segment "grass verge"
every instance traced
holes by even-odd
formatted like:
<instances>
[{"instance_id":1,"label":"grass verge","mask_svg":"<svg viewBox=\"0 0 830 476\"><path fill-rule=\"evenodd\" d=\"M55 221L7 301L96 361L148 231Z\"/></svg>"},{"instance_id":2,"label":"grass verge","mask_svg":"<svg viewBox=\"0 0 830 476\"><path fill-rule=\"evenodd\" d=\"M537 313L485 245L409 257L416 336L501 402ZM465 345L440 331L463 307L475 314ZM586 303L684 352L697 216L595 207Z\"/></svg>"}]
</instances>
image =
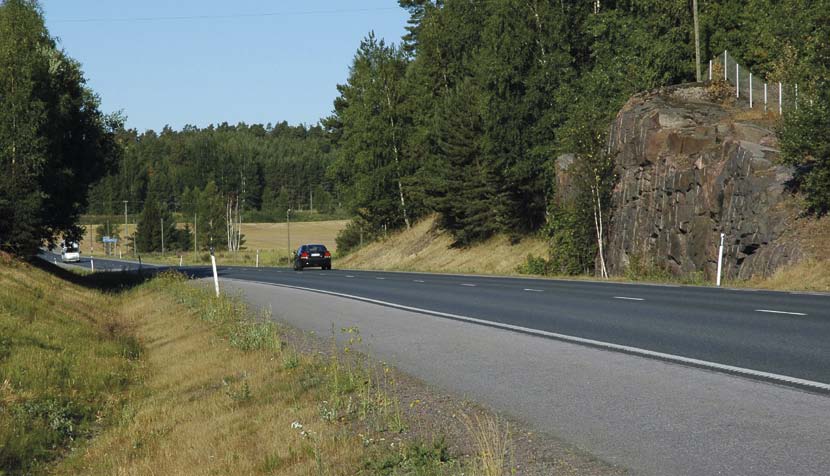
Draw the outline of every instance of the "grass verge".
<instances>
[{"instance_id":1,"label":"grass verge","mask_svg":"<svg viewBox=\"0 0 830 476\"><path fill-rule=\"evenodd\" d=\"M131 288L101 282L98 275L66 275L58 269L41 270L7 259L0 270L0 382L0 474L156 474L415 475L476 474L477 468L506 467L504 455L493 454L492 448L477 449L474 442L503 441L506 427L491 415L477 416L490 423L473 427L462 439L472 442L468 457L454 450L440 432L409 432L409 427L423 427L400 402L394 370L352 352L361 339L357 329L337 330L348 337L347 347L338 347L333 335L325 352L313 351L290 344L284 328L272 322L267 314L253 315L240 300L230 297L215 298L172 272ZM461 415L452 416L457 427L462 425ZM122 275L108 274L108 282ZM496 435L479 434L496 430Z\"/></svg>"},{"instance_id":2,"label":"grass verge","mask_svg":"<svg viewBox=\"0 0 830 476\"><path fill-rule=\"evenodd\" d=\"M421 475L460 474L464 464L450 455L440 440L424 442L395 438L406 426L396 399L383 389L391 384L386 370L368 367L346 357L348 350L334 348L327 354L302 353L286 343L282 329L263 315L252 315L241 301L230 297L214 298L202 289L187 284L182 277L168 273L125 295L123 304L124 318L132 324L145 349L146 379L120 413L115 425L53 469L53 474L147 474L150 467L155 474L270 474L293 475L417 474Z\"/></svg>"},{"instance_id":3,"label":"grass verge","mask_svg":"<svg viewBox=\"0 0 830 476\"><path fill-rule=\"evenodd\" d=\"M118 313L118 296L111 292L105 293L69 283L58 277L35 269L4 256L0 256L0 474L28 474L42 470L44 464L72 451L82 440L95 434L120 411L120 406L129 396L129 388L141 378L141 349L129 325ZM105 283L89 282L93 287L113 289Z\"/></svg>"}]
</instances>

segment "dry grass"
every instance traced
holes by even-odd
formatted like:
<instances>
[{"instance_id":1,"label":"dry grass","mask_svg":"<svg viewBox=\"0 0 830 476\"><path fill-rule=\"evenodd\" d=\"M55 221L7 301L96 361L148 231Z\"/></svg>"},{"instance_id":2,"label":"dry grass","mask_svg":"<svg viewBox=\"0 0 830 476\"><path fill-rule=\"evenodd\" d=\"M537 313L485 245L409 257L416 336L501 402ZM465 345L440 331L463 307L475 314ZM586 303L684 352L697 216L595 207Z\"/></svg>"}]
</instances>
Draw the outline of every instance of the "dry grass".
<instances>
[{"instance_id":1,"label":"dry grass","mask_svg":"<svg viewBox=\"0 0 830 476\"><path fill-rule=\"evenodd\" d=\"M85 452L65 462L55 474L143 475L228 474L272 474L297 475L318 474L318 460L326 474L352 474L363 453L362 446L346 433L321 421L314 397L297 386L275 353L242 351L232 348L226 340L218 339L211 326L196 321L192 313L170 313L177 305L171 298L145 288L135 294L125 308L125 317L136 323L136 330L146 348L148 376L143 389L121 413L121 426L98 437ZM291 425L302 421L303 430Z\"/></svg>"},{"instance_id":2,"label":"dry grass","mask_svg":"<svg viewBox=\"0 0 830 476\"><path fill-rule=\"evenodd\" d=\"M287 227L285 223L243 223L242 232L245 238L245 246L249 252L257 249L279 253L284 253L288 246ZM301 222L291 223L290 228L292 248L296 248L302 243L322 243L333 252L337 251L335 239L337 235L347 224L348 220L331 220L333 221ZM84 253L88 253L91 245L88 237L94 234L97 225L86 225L87 233L81 243L81 248ZM101 254L103 249L101 243L92 243L94 253ZM179 227L184 228L184 223L180 223ZM134 230L134 225L130 225L130 230Z\"/></svg>"},{"instance_id":3,"label":"dry grass","mask_svg":"<svg viewBox=\"0 0 830 476\"><path fill-rule=\"evenodd\" d=\"M817 218L800 218L793 222L789 234L784 238L797 243L806 257L803 261L792 266L781 268L768 277L764 278L756 278L746 281L727 284L736 286L777 290L794 291L830 292L830 237L830 217Z\"/></svg>"},{"instance_id":4,"label":"dry grass","mask_svg":"<svg viewBox=\"0 0 830 476\"><path fill-rule=\"evenodd\" d=\"M731 282L726 285L734 286L789 291L830 292L830 261L824 260L809 260L789 267L781 268L768 278L757 278L742 282L735 283Z\"/></svg>"},{"instance_id":5,"label":"dry grass","mask_svg":"<svg viewBox=\"0 0 830 476\"><path fill-rule=\"evenodd\" d=\"M363 366L347 357L348 351L334 346L329 354L299 352L285 344L281 330L265 316L251 316L242 302L232 297L212 298L204 289L190 286L180 277L165 275L125 295L119 302L120 319L129 324L143 346L144 380L106 431L50 470L52 474L126 475L257 474L304 475L391 474L433 476L461 473L462 467L458 461L446 461L420 449L419 443L405 439L402 432L408 425L396 396L386 390L394 385L385 367L378 369ZM360 340L356 329L346 329L351 343ZM411 455L420 455L416 462Z\"/></svg>"},{"instance_id":6,"label":"dry grass","mask_svg":"<svg viewBox=\"0 0 830 476\"><path fill-rule=\"evenodd\" d=\"M537 256L547 256L548 244L543 240L529 236L517 244L511 245L507 237L497 236L481 244L466 248L452 248L452 236L435 228L435 218L431 217L416 224L411 229L392 235L388 238L368 245L338 260L336 266L345 268L439 272L515 275L518 266L524 262L529 254Z\"/></svg>"},{"instance_id":7,"label":"dry grass","mask_svg":"<svg viewBox=\"0 0 830 476\"><path fill-rule=\"evenodd\" d=\"M477 415L473 418L463 414L462 420L468 433L472 437L476 454L474 464L474 474L482 476L501 476L509 471L508 464L513 462L509 460L512 449L509 426L500 422L494 417L487 415Z\"/></svg>"}]
</instances>

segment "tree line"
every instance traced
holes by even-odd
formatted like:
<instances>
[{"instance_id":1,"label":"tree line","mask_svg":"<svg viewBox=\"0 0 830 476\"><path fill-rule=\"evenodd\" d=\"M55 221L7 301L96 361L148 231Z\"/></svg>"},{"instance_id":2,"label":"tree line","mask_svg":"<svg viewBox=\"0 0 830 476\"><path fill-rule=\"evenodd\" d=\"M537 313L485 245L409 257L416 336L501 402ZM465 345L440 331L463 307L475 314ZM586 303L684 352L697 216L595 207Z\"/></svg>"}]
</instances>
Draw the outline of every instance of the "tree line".
<instances>
[{"instance_id":1,"label":"tree line","mask_svg":"<svg viewBox=\"0 0 830 476\"><path fill-rule=\"evenodd\" d=\"M592 272L615 179L612 158L605 149L607 129L618 109L633 93L696 79L692 3L688 0L399 0L409 14L406 35L395 45L369 34L358 46L345 83L339 86L332 114L313 126L225 124L141 132L124 128L120 116L101 113L77 63L58 48L45 27L35 0L6 0L0 7L0 155L6 173L0 175L0 248L22 253L58 236L78 234L77 218L80 211L116 217L127 201L129 215L141 214L136 246L149 250L160 247L161 226L170 227L175 219L198 224L199 246L239 246L242 239L232 222L283 220L288 209L310 209L355 217L337 241L344 252L388 230L409 227L414 220L435 212L442 227L453 234L456 246L466 246L503 232L517 241L529 233L541 233L551 241L550 271L560 273ZM797 167L795 186L805 193L807 211L826 214L830 200L830 150L828 146L828 49L830 0L698 0L702 61L728 50L737 60L768 80L798 83L811 100L781 122L781 141L786 161ZM565 153L574 155L573 180L576 189L567 200L557 199L554 160ZM184 249L192 245L190 230L165 229L166 240Z\"/></svg>"},{"instance_id":2,"label":"tree line","mask_svg":"<svg viewBox=\"0 0 830 476\"><path fill-rule=\"evenodd\" d=\"M118 139L123 151L115 171L91 187L89 194L89 213L113 217L124 213L125 201L128 214L140 213L138 231L140 235L134 245L145 252L161 250L161 219L170 224L166 249L190 249L195 237L176 227L174 219L191 224L190 229L203 237L196 242L197 248L238 248L243 243L230 232L235 220L229 218L228 206L232 203L232 213L237 220L270 222L285 220L289 208L294 213L312 210L324 216L337 216L341 207L332 182L327 173L333 158L330 141L322 126L289 125L283 122L274 125L223 124L202 128L187 126L178 132L166 126L160 133L150 130L140 133L132 129L119 131Z\"/></svg>"}]
</instances>

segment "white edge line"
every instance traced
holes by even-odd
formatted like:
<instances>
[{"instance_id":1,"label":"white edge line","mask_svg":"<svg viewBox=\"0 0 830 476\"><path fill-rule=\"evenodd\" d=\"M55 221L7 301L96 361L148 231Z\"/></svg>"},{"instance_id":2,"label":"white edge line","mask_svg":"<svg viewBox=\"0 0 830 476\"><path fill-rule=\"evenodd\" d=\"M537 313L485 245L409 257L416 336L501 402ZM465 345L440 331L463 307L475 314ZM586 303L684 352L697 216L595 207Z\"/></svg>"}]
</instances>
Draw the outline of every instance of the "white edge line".
<instances>
[{"instance_id":1,"label":"white edge line","mask_svg":"<svg viewBox=\"0 0 830 476\"><path fill-rule=\"evenodd\" d=\"M830 384L803 379L767 372L755 370L670 354L639 348L550 332L454 314L408 306L370 298L325 290L282 284L225 278L225 280L260 284L320 293L376 304L403 310L442 317L533 335L546 337L562 341L611 350L704 368L777 382L830 392Z\"/></svg>"},{"instance_id":2,"label":"white edge line","mask_svg":"<svg viewBox=\"0 0 830 476\"><path fill-rule=\"evenodd\" d=\"M761 309L757 309L756 312L766 313L779 314L791 315L800 316L807 316L807 314L805 313L795 312L781 311L773 310Z\"/></svg>"},{"instance_id":3,"label":"white edge line","mask_svg":"<svg viewBox=\"0 0 830 476\"><path fill-rule=\"evenodd\" d=\"M631 297L619 296L615 296L614 299L624 300L639 301L643 301L646 299L641 298Z\"/></svg>"}]
</instances>

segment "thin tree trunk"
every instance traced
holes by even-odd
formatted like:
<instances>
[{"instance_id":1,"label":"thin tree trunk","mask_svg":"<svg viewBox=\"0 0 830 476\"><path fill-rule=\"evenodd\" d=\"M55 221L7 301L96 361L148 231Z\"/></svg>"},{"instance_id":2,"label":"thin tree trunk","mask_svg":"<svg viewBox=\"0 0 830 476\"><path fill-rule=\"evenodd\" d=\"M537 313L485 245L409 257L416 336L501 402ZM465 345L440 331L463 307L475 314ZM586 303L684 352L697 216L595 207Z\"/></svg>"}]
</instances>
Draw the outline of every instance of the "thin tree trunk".
<instances>
[{"instance_id":1,"label":"thin tree trunk","mask_svg":"<svg viewBox=\"0 0 830 476\"><path fill-rule=\"evenodd\" d=\"M408 216L404 194L402 185L400 164L399 157L399 153L397 145L397 139L395 129L395 124L394 117L391 112L392 108L391 103L391 98L387 90L386 96L390 114L390 124L392 131L392 138L393 154L396 167L396 171L398 176L398 184L399 194L402 210L403 218L408 230L412 227Z\"/></svg>"},{"instance_id":2,"label":"thin tree trunk","mask_svg":"<svg viewBox=\"0 0 830 476\"><path fill-rule=\"evenodd\" d=\"M591 187L593 206L592 206L594 214L595 228L597 239L600 263L600 267L601 277L608 278L608 275L605 263L603 239L603 231L600 196L599 191L599 185Z\"/></svg>"}]
</instances>

